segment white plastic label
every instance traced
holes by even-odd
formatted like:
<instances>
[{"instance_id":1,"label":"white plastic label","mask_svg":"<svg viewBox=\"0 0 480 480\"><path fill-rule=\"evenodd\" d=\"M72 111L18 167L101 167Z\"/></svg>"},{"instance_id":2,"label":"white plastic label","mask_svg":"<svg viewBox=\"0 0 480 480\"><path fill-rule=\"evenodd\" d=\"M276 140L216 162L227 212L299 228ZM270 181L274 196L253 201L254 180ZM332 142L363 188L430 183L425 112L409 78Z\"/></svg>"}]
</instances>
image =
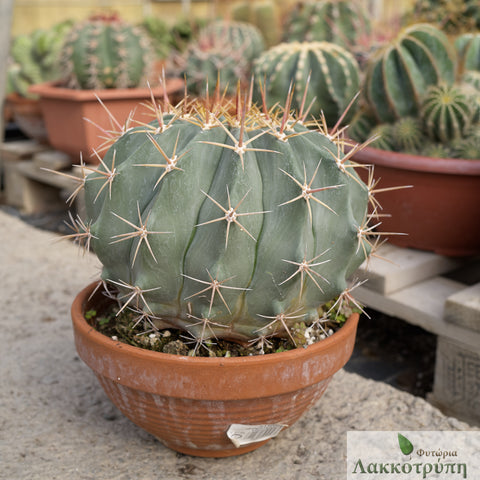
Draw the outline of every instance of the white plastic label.
<instances>
[{"instance_id":1,"label":"white plastic label","mask_svg":"<svg viewBox=\"0 0 480 480\"><path fill-rule=\"evenodd\" d=\"M227 431L227 436L237 448L246 445L270 439L278 435L287 425L280 424L256 425L232 424Z\"/></svg>"}]
</instances>

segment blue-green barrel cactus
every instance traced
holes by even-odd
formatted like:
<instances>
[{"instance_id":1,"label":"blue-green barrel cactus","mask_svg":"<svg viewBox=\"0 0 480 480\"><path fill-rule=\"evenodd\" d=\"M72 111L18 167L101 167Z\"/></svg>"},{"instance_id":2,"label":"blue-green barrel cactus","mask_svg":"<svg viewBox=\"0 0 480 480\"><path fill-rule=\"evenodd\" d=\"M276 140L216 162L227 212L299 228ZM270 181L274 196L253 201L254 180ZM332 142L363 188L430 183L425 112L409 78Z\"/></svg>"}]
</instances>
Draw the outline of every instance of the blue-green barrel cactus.
<instances>
[{"instance_id":1,"label":"blue-green barrel cactus","mask_svg":"<svg viewBox=\"0 0 480 480\"><path fill-rule=\"evenodd\" d=\"M83 22L76 24L67 35L61 56L64 77L70 88L85 89L132 88L142 85L149 73L154 59L154 53L147 35L139 28L112 16L113 17L94 17Z\"/></svg>"},{"instance_id":2,"label":"blue-green barrel cactus","mask_svg":"<svg viewBox=\"0 0 480 480\"><path fill-rule=\"evenodd\" d=\"M416 116L419 111L428 87L440 83L451 84L455 81L457 56L455 50L447 36L440 29L428 24L414 24L400 32L397 38L377 52L368 65L364 88L364 94L370 109L376 115L378 122L393 122L405 116Z\"/></svg>"},{"instance_id":3,"label":"blue-green barrel cactus","mask_svg":"<svg viewBox=\"0 0 480 480\"><path fill-rule=\"evenodd\" d=\"M254 73L257 79L265 79L265 87L268 106L284 101L285 93L289 89L290 85L294 85L294 94L292 100L292 108L299 110L303 104L306 108L310 106L309 114L318 119L323 112L328 125L333 127L360 89L360 76L358 63L350 52L338 45L328 42L293 42L280 44L271 48L258 58L254 67ZM352 107L343 120L348 121L356 109ZM255 100L259 101L261 96L261 89L257 88ZM307 90L306 99L302 94Z\"/></svg>"},{"instance_id":4,"label":"blue-green barrel cactus","mask_svg":"<svg viewBox=\"0 0 480 480\"><path fill-rule=\"evenodd\" d=\"M92 171L84 180L87 216L81 223L83 231L103 265L102 280L119 291L118 298L123 308L131 308L160 319L170 326L185 330L201 341L212 336L241 341L272 335L283 335L296 322L316 322L322 305L347 291L347 280L370 253L372 243L369 236L367 207L373 193L359 178L343 149L344 140L317 130L307 129L288 112L263 111L248 102L238 107L237 115L219 105L209 109L200 101L187 99L182 105L157 110L157 119L146 125L130 129L115 141L98 167L89 167Z\"/></svg>"}]
</instances>

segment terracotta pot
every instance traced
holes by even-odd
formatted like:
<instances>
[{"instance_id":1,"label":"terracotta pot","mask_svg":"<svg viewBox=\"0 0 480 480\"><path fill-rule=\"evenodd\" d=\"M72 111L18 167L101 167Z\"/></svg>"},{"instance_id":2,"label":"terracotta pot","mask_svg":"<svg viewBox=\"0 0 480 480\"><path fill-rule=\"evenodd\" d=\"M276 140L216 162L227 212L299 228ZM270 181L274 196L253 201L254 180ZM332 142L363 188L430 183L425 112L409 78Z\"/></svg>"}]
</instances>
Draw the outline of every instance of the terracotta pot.
<instances>
[{"instance_id":1,"label":"terracotta pot","mask_svg":"<svg viewBox=\"0 0 480 480\"><path fill-rule=\"evenodd\" d=\"M92 152L104 143L105 131L120 131L97 99L97 95L120 125L124 125L130 113L134 111L133 119L143 122L153 121L152 112L141 103L148 103L151 97L149 88L89 90L78 90L61 87L51 82L32 86L29 90L40 96L40 105L43 113L48 134L49 142L55 149L65 152L78 162L80 151L85 161L98 162ZM166 80L166 91L170 94L183 89L184 81L178 78L174 78ZM165 89L161 87L152 87L155 98L161 98ZM90 123L86 119L92 120L96 125Z\"/></svg>"},{"instance_id":2,"label":"terracotta pot","mask_svg":"<svg viewBox=\"0 0 480 480\"><path fill-rule=\"evenodd\" d=\"M242 454L255 449L264 444L268 439L236 447L226 434L231 424L256 425L291 425L320 398L334 373L343 367L350 357L353 349L359 315L354 313L342 328L329 338L308 347L280 353L246 357L208 358L181 356L150 351L120 343L100 333L87 323L83 313L92 308L98 310L108 301L100 292L89 298L97 284L93 283L79 293L72 305L72 315L76 348L80 357L94 372L108 396L124 415L172 449L185 454L210 457L222 457Z\"/></svg>"},{"instance_id":3,"label":"terracotta pot","mask_svg":"<svg viewBox=\"0 0 480 480\"><path fill-rule=\"evenodd\" d=\"M41 143L48 143L48 138L47 131L42 111L38 100L24 97L16 93L11 93L6 98L6 103L11 109L13 119L21 132L29 138L36 140Z\"/></svg>"},{"instance_id":4,"label":"terracotta pot","mask_svg":"<svg viewBox=\"0 0 480 480\"><path fill-rule=\"evenodd\" d=\"M388 232L399 232L408 234L389 237L389 242L398 246L430 251L446 256L468 256L480 253L480 160L446 159L426 157L387 151L367 147L355 154L353 160L359 163L374 165L375 177L380 179L377 188L406 185L412 185L413 188L396 190L378 194L377 198L382 206L382 213L389 213L392 217L382 217L381 230ZM364 171L364 181L367 176Z\"/></svg>"}]
</instances>

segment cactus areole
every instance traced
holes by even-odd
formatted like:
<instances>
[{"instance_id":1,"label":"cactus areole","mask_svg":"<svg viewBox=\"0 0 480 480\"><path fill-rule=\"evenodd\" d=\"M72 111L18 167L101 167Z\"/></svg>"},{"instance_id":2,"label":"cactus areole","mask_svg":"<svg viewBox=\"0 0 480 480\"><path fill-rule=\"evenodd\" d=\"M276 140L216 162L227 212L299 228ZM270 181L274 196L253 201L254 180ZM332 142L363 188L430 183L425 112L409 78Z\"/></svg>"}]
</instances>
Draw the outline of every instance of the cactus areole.
<instances>
[{"instance_id":1,"label":"cactus areole","mask_svg":"<svg viewBox=\"0 0 480 480\"><path fill-rule=\"evenodd\" d=\"M88 239L103 265L102 279L111 287L116 287L123 310L129 308L160 319L167 325L186 331L199 342L211 337L242 341L273 335L284 336L296 322L312 323L319 320L319 309L325 302L348 295L347 279L368 256L370 249L367 209L371 191L359 178L343 149L344 144L339 135L309 129L285 109L263 111L247 101L243 106L237 98L238 114L230 114L217 104L210 108L199 102L186 100L175 106L155 106L156 119L150 123L130 129L116 140L97 169L84 178L87 218L79 223L79 236Z\"/></svg>"}]
</instances>

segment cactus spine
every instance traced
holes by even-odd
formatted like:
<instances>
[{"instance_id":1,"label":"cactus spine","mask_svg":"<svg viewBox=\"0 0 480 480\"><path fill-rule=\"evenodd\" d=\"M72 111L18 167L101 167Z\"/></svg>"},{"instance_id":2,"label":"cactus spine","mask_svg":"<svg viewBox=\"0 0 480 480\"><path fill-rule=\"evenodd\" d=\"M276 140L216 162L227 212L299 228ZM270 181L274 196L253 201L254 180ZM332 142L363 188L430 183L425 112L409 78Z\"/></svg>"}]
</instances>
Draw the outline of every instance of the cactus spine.
<instances>
[{"instance_id":1,"label":"cactus spine","mask_svg":"<svg viewBox=\"0 0 480 480\"><path fill-rule=\"evenodd\" d=\"M300 2L293 10L288 18L283 41L325 41L335 43L347 48L353 47L360 35L368 34L371 28L369 19L363 7L356 2L341 0L324 0L316 2Z\"/></svg>"},{"instance_id":2,"label":"cactus spine","mask_svg":"<svg viewBox=\"0 0 480 480\"><path fill-rule=\"evenodd\" d=\"M237 96L238 113L232 115L219 104L209 109L200 101L185 101L176 107L166 105L156 108L157 121L125 132L109 150L100 166L84 178L87 218L79 226L79 238L90 241L103 265L102 279L117 289L122 309L131 308L160 318L167 324L189 332L199 343L210 337L246 340L272 335L286 335L294 322L319 322L319 307L338 295L347 295L347 279L369 254L371 246L367 209L372 193L356 174L343 150L344 140L335 135L307 129L286 110L260 111L255 105L243 104Z\"/></svg>"},{"instance_id":3,"label":"cactus spine","mask_svg":"<svg viewBox=\"0 0 480 480\"><path fill-rule=\"evenodd\" d=\"M294 84L295 93L292 99L292 108L299 110L310 105L310 115L318 118L323 112L328 125L333 126L347 107L359 90L359 69L358 64L353 55L343 48L335 44L327 42L294 42L280 44L268 50L255 62L254 71L256 78L266 80L266 96L270 106L276 103L285 101L285 92ZM351 108L344 121L348 121L355 110ZM262 95L258 88L255 96L258 101ZM302 93L309 90L305 99Z\"/></svg>"},{"instance_id":4,"label":"cactus spine","mask_svg":"<svg viewBox=\"0 0 480 480\"><path fill-rule=\"evenodd\" d=\"M63 72L70 88L85 89L129 88L140 86L148 74L153 57L153 52L147 36L138 28L115 18L94 18L78 24L70 31L65 43L62 55Z\"/></svg>"},{"instance_id":5,"label":"cactus spine","mask_svg":"<svg viewBox=\"0 0 480 480\"><path fill-rule=\"evenodd\" d=\"M428 86L440 83L452 84L455 80L456 70L456 53L447 36L434 26L426 24L415 24L402 31L396 39L379 51L372 59L368 67L365 83L365 96L369 106L380 122L392 122L404 116L417 116Z\"/></svg>"}]
</instances>

